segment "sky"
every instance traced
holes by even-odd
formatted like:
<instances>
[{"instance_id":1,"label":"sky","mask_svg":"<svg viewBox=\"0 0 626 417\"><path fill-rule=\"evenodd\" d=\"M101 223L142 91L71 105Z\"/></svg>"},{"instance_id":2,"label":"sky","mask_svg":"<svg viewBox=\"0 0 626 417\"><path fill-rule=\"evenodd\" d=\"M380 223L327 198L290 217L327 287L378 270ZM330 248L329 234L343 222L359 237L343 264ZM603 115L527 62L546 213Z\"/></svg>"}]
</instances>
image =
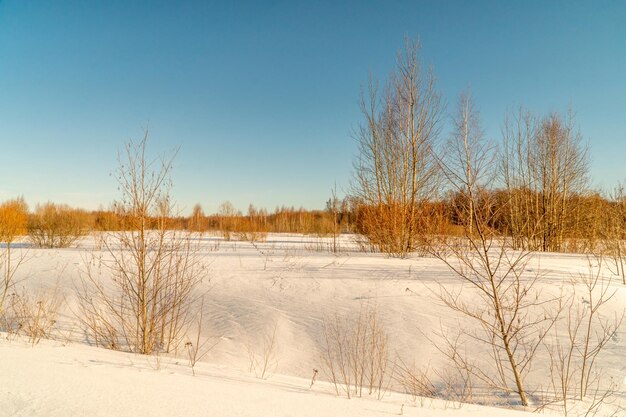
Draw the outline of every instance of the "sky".
<instances>
[{"instance_id":1,"label":"sky","mask_svg":"<svg viewBox=\"0 0 626 417\"><path fill-rule=\"evenodd\" d=\"M361 120L358 104L360 90L370 74L384 81L394 66L397 52L403 47L405 38L420 38L422 63L432 68L450 114L460 92L471 88L487 136L498 142L505 114L521 105L539 114L573 109L580 132L592 149L591 175L595 186L607 189L626 178L626 2L620 1L250 1L180 1L0 0L0 200L23 196L30 205L52 201L90 209L106 206L120 196L114 177L118 150L130 139L140 139L148 128L150 153L157 156L177 150L173 172L173 196L184 213L200 202L206 212L214 212L227 199L244 212L250 203L271 209L281 205L322 209L335 184L340 195L348 189L357 145L352 133Z\"/></svg>"}]
</instances>

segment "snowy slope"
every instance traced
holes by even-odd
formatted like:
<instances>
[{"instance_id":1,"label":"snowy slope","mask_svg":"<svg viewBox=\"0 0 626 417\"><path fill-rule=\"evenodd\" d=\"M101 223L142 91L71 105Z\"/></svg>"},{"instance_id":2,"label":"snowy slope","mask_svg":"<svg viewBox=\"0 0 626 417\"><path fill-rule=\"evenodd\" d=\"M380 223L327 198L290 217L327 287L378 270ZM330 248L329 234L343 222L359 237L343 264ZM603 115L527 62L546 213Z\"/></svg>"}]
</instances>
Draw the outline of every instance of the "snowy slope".
<instances>
[{"instance_id":1,"label":"snowy slope","mask_svg":"<svg viewBox=\"0 0 626 417\"><path fill-rule=\"evenodd\" d=\"M467 405L458 411L450 404L428 400L433 407L415 408L406 394L396 394L381 401L337 398L323 382L325 376L322 371L311 393L308 388L313 369L322 369L320 349L324 342L323 329L324 319L336 313L349 318L367 303L376 306L389 337L391 355L420 369L444 369L450 366L434 346L437 332L477 325L452 313L436 299L432 292L439 284L460 291L463 286L442 262L431 258L393 259L383 255L347 250L334 254L327 252L328 240L297 235L270 235L264 243L226 242L217 236L199 236L208 272L198 293L206 292L204 337L218 343L198 367L201 376L191 377L182 351L177 358L162 358L159 372L154 359L87 347L73 310L74 287L95 248L92 239L85 239L75 248L52 250L25 248L30 258L18 272L19 286L33 292L58 287L65 297L55 336L56 340L71 342L69 347L46 343L32 349L17 342L0 342L0 415L85 415L176 415L253 416L398 415L404 403L404 415L516 415ZM541 272L540 285L548 292L558 294L576 274L587 271L587 258L579 255L540 254L528 266L528 273ZM626 405L626 323L623 323L598 359L598 367L615 383L617 404ZM275 328L277 348L265 381L256 378L250 370L250 354L262 354L262 343ZM615 279L610 285L615 294L606 312L607 318L626 307L626 288ZM545 379L549 359L544 354L534 368L530 378ZM469 346L469 351L479 363L489 358L481 347ZM480 392L478 400L488 404L500 404L498 397L488 392ZM343 249L354 249L352 238L344 235L342 242Z\"/></svg>"}]
</instances>

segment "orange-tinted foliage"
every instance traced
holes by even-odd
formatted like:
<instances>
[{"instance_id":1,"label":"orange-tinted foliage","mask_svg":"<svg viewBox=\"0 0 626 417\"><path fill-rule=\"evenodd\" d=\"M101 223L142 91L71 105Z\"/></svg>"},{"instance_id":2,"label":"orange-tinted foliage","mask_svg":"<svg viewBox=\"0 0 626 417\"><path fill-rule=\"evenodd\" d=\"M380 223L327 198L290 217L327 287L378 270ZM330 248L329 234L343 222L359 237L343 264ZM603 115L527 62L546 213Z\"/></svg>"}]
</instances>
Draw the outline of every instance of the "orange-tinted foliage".
<instances>
[{"instance_id":1,"label":"orange-tinted foliage","mask_svg":"<svg viewBox=\"0 0 626 417\"><path fill-rule=\"evenodd\" d=\"M17 237L26 233L28 217L28 209L23 199L17 199L4 202L0 206L0 241L11 244Z\"/></svg>"}]
</instances>

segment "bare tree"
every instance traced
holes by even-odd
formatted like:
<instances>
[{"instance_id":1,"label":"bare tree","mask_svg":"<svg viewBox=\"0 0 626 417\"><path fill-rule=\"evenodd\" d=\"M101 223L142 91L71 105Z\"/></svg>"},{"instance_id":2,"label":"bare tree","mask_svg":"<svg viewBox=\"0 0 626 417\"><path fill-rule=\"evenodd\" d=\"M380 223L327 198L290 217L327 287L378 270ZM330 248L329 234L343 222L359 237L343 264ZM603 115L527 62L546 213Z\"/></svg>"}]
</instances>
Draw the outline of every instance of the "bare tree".
<instances>
[{"instance_id":1,"label":"bare tree","mask_svg":"<svg viewBox=\"0 0 626 417\"><path fill-rule=\"evenodd\" d=\"M219 222L219 228L225 240L230 240L234 231L236 227L235 221L236 222L237 211L233 205L230 201L226 201L221 203L218 210Z\"/></svg>"},{"instance_id":2,"label":"bare tree","mask_svg":"<svg viewBox=\"0 0 626 417\"><path fill-rule=\"evenodd\" d=\"M331 251L336 254L339 250L338 238L341 233L341 219L342 215L341 204L340 200L337 198L336 183L331 192L331 198L327 201L326 208L330 215L332 224L331 227L331 234L332 236Z\"/></svg>"},{"instance_id":3,"label":"bare tree","mask_svg":"<svg viewBox=\"0 0 626 417\"><path fill-rule=\"evenodd\" d=\"M469 235L473 235L475 219L475 203L480 192L480 186L488 183L494 178L494 172L491 168L495 158L494 145L485 139L479 118L479 114L475 107L474 100L470 92L464 92L459 97L457 112L453 120L454 130L441 153L442 155L438 160L442 171L448 183L460 198L459 203L455 205L457 217L463 217L459 220L467 226Z\"/></svg>"},{"instance_id":4,"label":"bare tree","mask_svg":"<svg viewBox=\"0 0 626 417\"><path fill-rule=\"evenodd\" d=\"M603 235L607 255L609 255L613 262L612 269L613 273L621 278L622 283L626 286L626 270L625 266L626 260L626 244L624 240L626 237L626 193L622 184L619 184L612 193L609 209L606 214L606 221L604 226Z\"/></svg>"},{"instance_id":5,"label":"bare tree","mask_svg":"<svg viewBox=\"0 0 626 417\"><path fill-rule=\"evenodd\" d=\"M199 203L194 206L189 221L188 229L195 232L201 232L206 231L207 225L206 217L202 208Z\"/></svg>"},{"instance_id":6,"label":"bare tree","mask_svg":"<svg viewBox=\"0 0 626 417\"><path fill-rule=\"evenodd\" d=\"M117 349L125 349L144 354L162 351L171 351L177 348L189 320L189 307L194 298L194 291L202 278L204 269L197 254L197 245L187 232L168 230L167 220L171 215L172 203L169 196L171 167L173 158L163 158L151 161L146 154L147 132L140 142L128 142L119 157L119 165L116 174L122 197L117 204L127 216L127 230L114 232L103 240L103 254L88 261L83 281L78 289L81 311L80 317L97 344Z\"/></svg>"},{"instance_id":7,"label":"bare tree","mask_svg":"<svg viewBox=\"0 0 626 417\"><path fill-rule=\"evenodd\" d=\"M393 255L404 256L416 248L417 236L420 232L420 206L432 197L437 187L437 166L433 153L433 146L439 134L442 110L441 98L435 87L435 78L431 70L424 71L418 56L420 43L407 40L404 51L398 54L397 64L383 90L379 91L377 83L370 80L367 94L362 94L361 109L364 120L355 133L359 148L359 155L354 165L355 171L353 193L362 203L362 232L381 250Z\"/></svg>"},{"instance_id":8,"label":"bare tree","mask_svg":"<svg viewBox=\"0 0 626 417\"><path fill-rule=\"evenodd\" d=\"M574 120L571 113L565 118L555 113L540 119L521 109L514 117L506 121L503 131L504 143L502 158L502 167L503 181L509 195L509 226L515 247L535 250L552 251L560 251L567 231L567 221L573 214L574 208L570 203L572 195L586 191L588 179L589 160L587 148L583 145L580 133L576 130Z\"/></svg>"},{"instance_id":9,"label":"bare tree","mask_svg":"<svg viewBox=\"0 0 626 417\"><path fill-rule=\"evenodd\" d=\"M462 94L448 156L441 159L445 174L451 188L462 193L464 204L454 206L458 211L457 216L464 232L464 241L448 240L430 247L432 254L442 260L466 285L457 291L442 285L434 292L447 307L479 323L479 331L462 330L456 335L443 334L445 344L439 347L463 373L469 373L484 383L503 391L516 393L523 406L529 405L525 383L525 376L530 369L537 350L556 320L554 316L549 315L545 306L552 300L543 298L536 286L537 276L525 277L524 272L531 253L524 251L510 251L507 247L506 236L500 235L492 225L504 207L501 202L496 202L494 194L487 189L490 174L486 170L494 155L494 150L484 138L479 127L478 115L469 96ZM461 353L461 345L470 341L484 345L491 357L490 366L477 367ZM472 295L471 302L460 293Z\"/></svg>"}]
</instances>

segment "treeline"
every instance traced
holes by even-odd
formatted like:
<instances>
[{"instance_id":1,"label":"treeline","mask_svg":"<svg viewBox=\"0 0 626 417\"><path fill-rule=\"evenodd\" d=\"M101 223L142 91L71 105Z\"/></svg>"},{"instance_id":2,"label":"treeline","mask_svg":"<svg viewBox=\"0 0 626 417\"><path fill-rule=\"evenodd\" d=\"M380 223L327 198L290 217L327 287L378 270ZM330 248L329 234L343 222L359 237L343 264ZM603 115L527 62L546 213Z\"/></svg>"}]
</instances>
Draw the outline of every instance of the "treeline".
<instances>
[{"instance_id":1,"label":"treeline","mask_svg":"<svg viewBox=\"0 0 626 417\"><path fill-rule=\"evenodd\" d=\"M199 204L195 206L190 216L176 216L169 213L160 213L142 218L146 229L188 230L194 232L217 232L223 235L225 239L254 240L263 240L267 233L295 233L325 235L354 232L355 212L347 199L339 203L333 210L329 207L325 210L307 210L303 208L279 207L272 212L250 205L246 214L237 211L231 203L224 202L217 213L206 215ZM110 209L103 209L89 211L51 202L36 206L31 212L23 198L4 201L0 206L0 241L9 243L21 236L27 236L30 241L38 247L47 248L61 248L68 247L81 237L92 232L123 231L132 231L138 228L136 216L114 206Z\"/></svg>"},{"instance_id":2,"label":"treeline","mask_svg":"<svg viewBox=\"0 0 626 417\"><path fill-rule=\"evenodd\" d=\"M560 202L556 218L547 214L551 206L545 207L551 200L540 192L527 189L509 189L483 190L481 198L490 202L489 226L499 234L510 237L514 248L537 251L590 252L603 248L616 239L626 239L626 195L623 188L617 187L609 197L597 192L573 193ZM267 233L296 233L329 236L344 233L357 233L367 236L371 243L384 252L393 252L400 244L400 231L407 209L397 205L368 205L350 197L342 199L328 199L325 210L307 210L303 208L279 207L272 212L250 206L245 214L238 211L228 202L222 204L217 213L206 215L198 203L190 216L148 217L147 228L158 229L163 222L168 229L200 232L219 232L225 239L252 240L263 240ZM52 203L37 205L31 213L22 198L6 201L0 205L0 230L4 231L0 239L4 242L26 235L36 246L45 248L68 247L80 237L92 232L131 230L137 227L131 215L114 209L89 211ZM415 241L426 241L431 236L462 236L467 196L463 192L450 192L443 198L416 204Z\"/></svg>"},{"instance_id":3,"label":"treeline","mask_svg":"<svg viewBox=\"0 0 626 417\"><path fill-rule=\"evenodd\" d=\"M347 198L341 201L337 200L328 200L326 210L308 210L303 208L285 207L277 207L272 213L263 208L257 209L254 205L250 204L245 214L237 211L230 202L223 202L215 214L205 215L199 204L195 206L190 217L184 219L184 227L192 231L220 231L227 240L236 237L246 240L250 237L261 236L267 233L300 233L305 234L328 235L335 233L347 233L354 232L356 212L355 206L351 199Z\"/></svg>"},{"instance_id":4,"label":"treeline","mask_svg":"<svg viewBox=\"0 0 626 417\"><path fill-rule=\"evenodd\" d=\"M489 226L494 233L510 238L512 248L536 251L587 253L606 247L611 239L626 239L626 199L622 193L620 197L606 197L598 192L572 195L566 199L567 212L554 224L545 214L542 204L543 198L541 194L522 189L514 190L497 190L483 190L479 199L489 202ZM414 250L419 250L420 244L427 244L433 236L464 236L466 219L467 196L460 192L453 192L446 199L417 203L415 209L418 214L415 219L413 240ZM350 218L356 219L351 229L364 235L383 252L393 253L402 250L401 228L406 226L401 224L406 218L401 215L409 210L398 205L360 205ZM515 202L520 205L511 204L512 194Z\"/></svg>"}]
</instances>

